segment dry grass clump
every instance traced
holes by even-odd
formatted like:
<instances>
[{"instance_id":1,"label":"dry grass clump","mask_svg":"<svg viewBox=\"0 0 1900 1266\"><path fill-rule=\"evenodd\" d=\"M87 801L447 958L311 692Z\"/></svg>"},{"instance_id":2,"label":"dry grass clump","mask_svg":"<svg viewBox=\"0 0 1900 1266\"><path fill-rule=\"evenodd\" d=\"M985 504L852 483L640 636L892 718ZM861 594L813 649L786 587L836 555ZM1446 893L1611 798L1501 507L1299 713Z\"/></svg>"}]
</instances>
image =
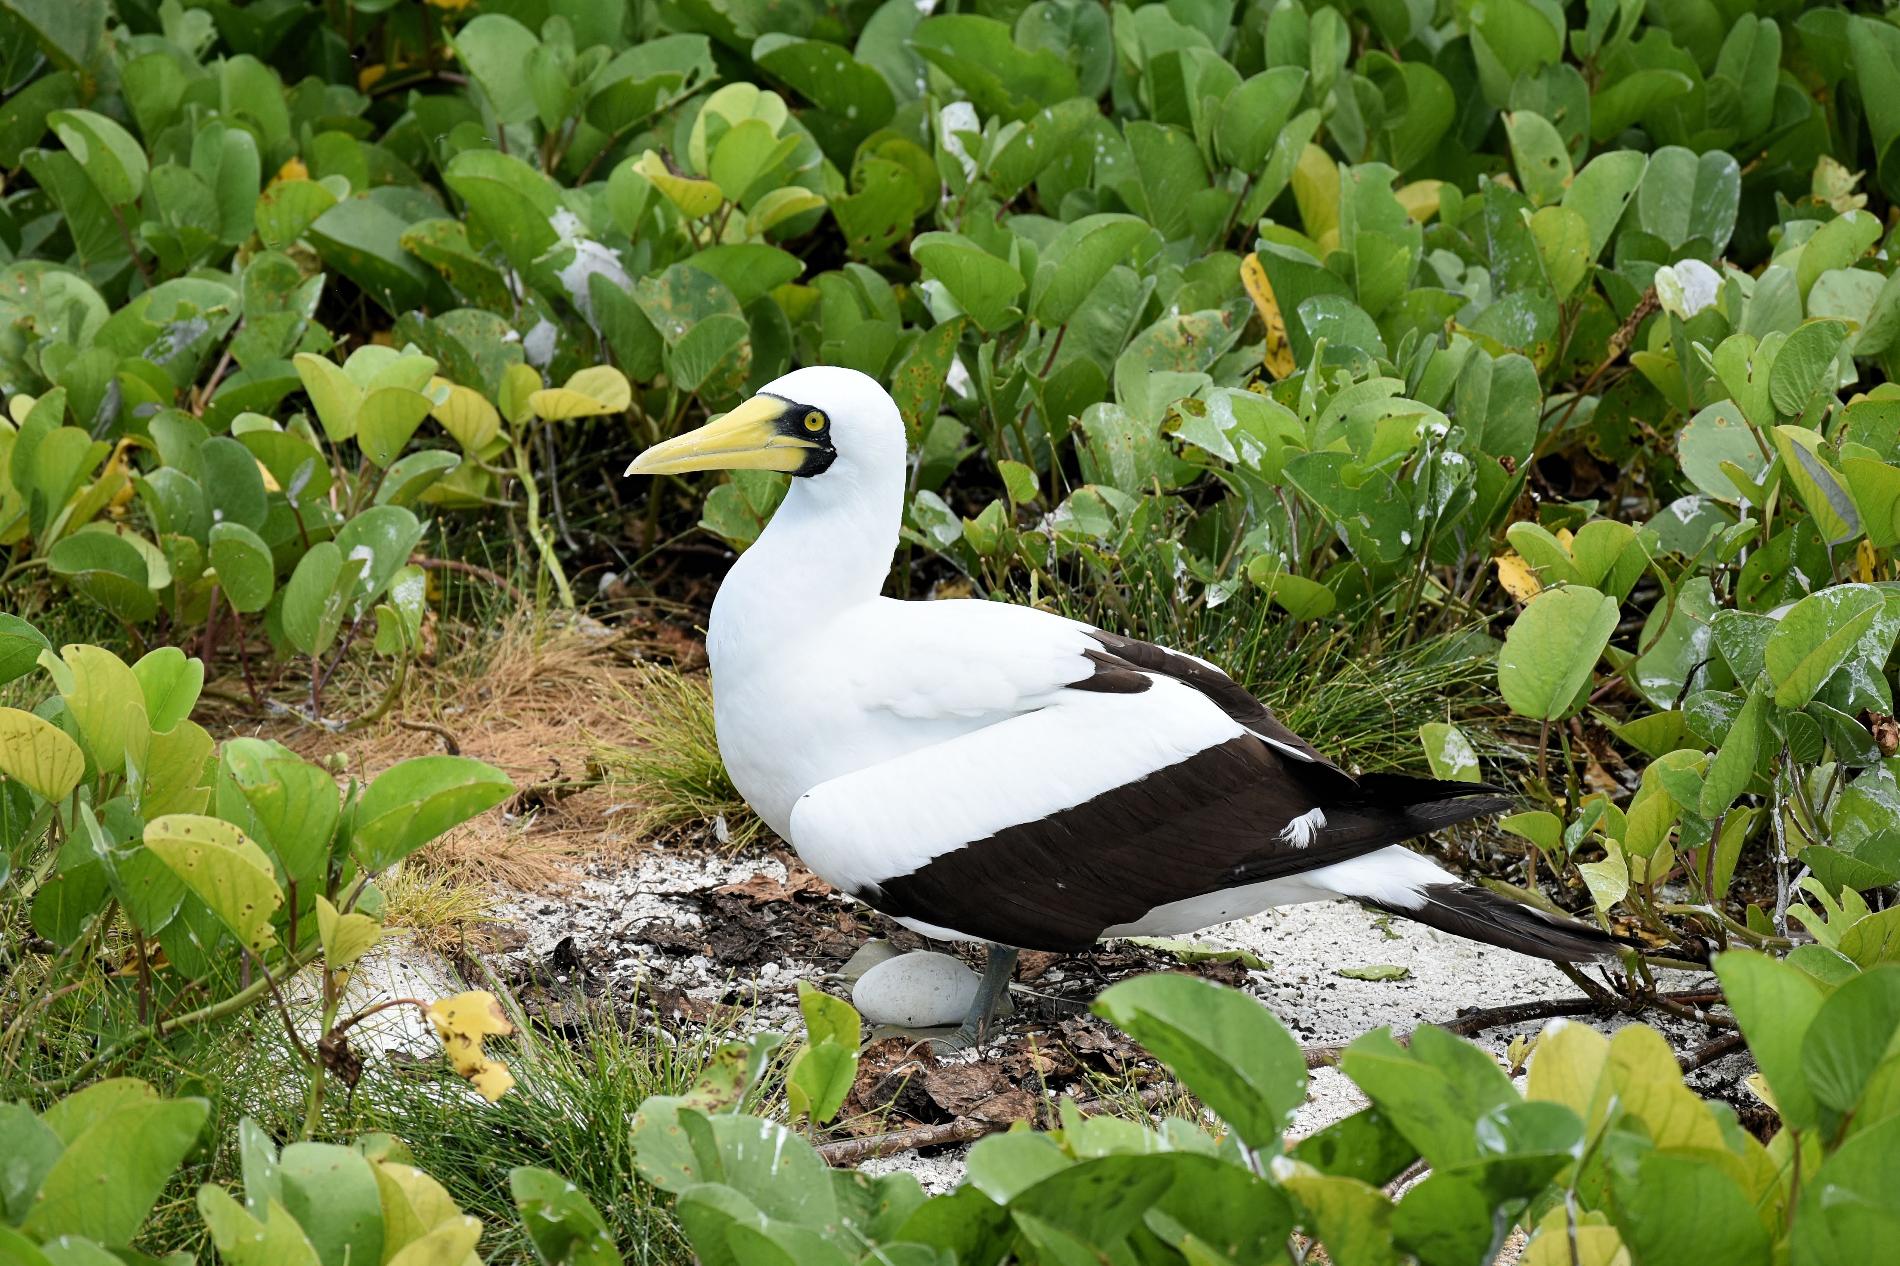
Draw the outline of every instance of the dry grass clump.
<instances>
[{"instance_id":1,"label":"dry grass clump","mask_svg":"<svg viewBox=\"0 0 1900 1266\"><path fill-rule=\"evenodd\" d=\"M624 789L610 785L593 756L598 748L645 741L655 731L640 711L640 692L649 670L631 658L613 631L593 621L555 621L525 613L488 628L456 627L455 642L444 625L434 662L414 667L406 688L387 716L359 731L338 732L284 716L242 728L283 742L309 759L344 755L349 775L365 781L402 759L448 751L484 760L505 772L520 790L509 802L445 835L411 860L409 869L461 882L478 879L530 891L559 882L579 857L639 843L638 815L625 801Z\"/></svg>"},{"instance_id":2,"label":"dry grass clump","mask_svg":"<svg viewBox=\"0 0 1900 1266\"><path fill-rule=\"evenodd\" d=\"M626 725L631 742L597 741L593 757L599 769L634 802L632 827L641 835L676 836L713 825L712 837L718 844L739 847L756 838L764 829L732 783L719 754L710 688L703 676L685 674L668 667L647 663L636 668L633 683L624 687Z\"/></svg>"}]
</instances>

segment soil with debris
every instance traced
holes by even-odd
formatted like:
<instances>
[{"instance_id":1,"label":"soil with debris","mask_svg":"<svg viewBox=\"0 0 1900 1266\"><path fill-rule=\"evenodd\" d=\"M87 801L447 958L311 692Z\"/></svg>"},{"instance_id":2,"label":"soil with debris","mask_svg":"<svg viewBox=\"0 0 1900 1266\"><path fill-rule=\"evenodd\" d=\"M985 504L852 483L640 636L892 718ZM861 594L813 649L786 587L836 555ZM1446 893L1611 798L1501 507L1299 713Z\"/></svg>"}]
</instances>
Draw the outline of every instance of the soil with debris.
<instances>
[{"instance_id":1,"label":"soil with debris","mask_svg":"<svg viewBox=\"0 0 1900 1266\"><path fill-rule=\"evenodd\" d=\"M1114 941L1084 955L1023 954L1011 995L1015 1008L985 1052L939 1057L913 1036L871 1036L851 1098L826 1150L838 1161L911 1169L933 1188L955 1183L969 1140L1021 1120L1048 1125L1062 1095L1107 1110L1192 1110L1158 1067L1116 1029L1087 1010L1108 984L1150 971L1189 971L1244 990L1268 1006L1307 1048L1317 1066L1293 1132L1310 1133L1365 1106L1365 1099L1328 1061L1330 1050L1377 1026L1403 1033L1421 1023L1454 1025L1474 1011L1577 997L1577 987L1554 966L1340 902L1280 909L1210 930L1192 939L1211 950L1242 950L1269 965L1261 970L1238 960L1188 963L1161 949ZM496 957L531 1013L552 1028L574 1031L580 1008L607 1001L630 1012L630 1019L688 1033L707 1024L735 1032L796 1031L798 980L847 997L846 962L870 938L888 938L898 949L948 948L978 965L970 950L933 944L822 884L787 852L656 849L591 862L566 888L510 897L497 912L508 928ZM1690 1075L1693 1087L1733 1103L1746 1121L1763 1109L1738 1083L1753 1067L1745 1053L1716 1059ZM1643 1017L1687 1053L1722 1035L1705 1024L1652 1014ZM1530 1014L1471 1034L1502 1059L1513 1038L1534 1035L1548 1020ZM1708 974L1664 973L1662 989L1692 994L1714 984ZM1579 1017L1608 1031L1636 1017L1596 1013Z\"/></svg>"}]
</instances>

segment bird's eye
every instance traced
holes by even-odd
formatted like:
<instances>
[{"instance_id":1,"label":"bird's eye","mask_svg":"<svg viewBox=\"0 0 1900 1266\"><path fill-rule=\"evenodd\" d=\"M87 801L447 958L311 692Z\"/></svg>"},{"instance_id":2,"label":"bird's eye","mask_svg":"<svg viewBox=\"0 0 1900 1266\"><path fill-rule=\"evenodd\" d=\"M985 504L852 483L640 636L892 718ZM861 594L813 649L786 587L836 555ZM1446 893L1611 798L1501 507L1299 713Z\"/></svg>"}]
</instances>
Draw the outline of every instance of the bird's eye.
<instances>
[{"instance_id":1,"label":"bird's eye","mask_svg":"<svg viewBox=\"0 0 1900 1266\"><path fill-rule=\"evenodd\" d=\"M824 430L827 424L825 413L814 411L807 414L804 420L805 429L814 433Z\"/></svg>"}]
</instances>

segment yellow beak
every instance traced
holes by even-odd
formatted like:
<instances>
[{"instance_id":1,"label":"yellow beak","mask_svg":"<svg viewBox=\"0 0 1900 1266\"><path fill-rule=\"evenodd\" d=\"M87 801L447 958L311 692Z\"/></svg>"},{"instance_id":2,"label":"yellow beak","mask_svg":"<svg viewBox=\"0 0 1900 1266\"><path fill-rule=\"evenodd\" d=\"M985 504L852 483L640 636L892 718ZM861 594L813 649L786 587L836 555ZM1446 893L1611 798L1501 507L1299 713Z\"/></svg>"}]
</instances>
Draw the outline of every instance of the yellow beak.
<instances>
[{"instance_id":1,"label":"yellow beak","mask_svg":"<svg viewBox=\"0 0 1900 1266\"><path fill-rule=\"evenodd\" d=\"M721 469L752 469L792 472L804 465L805 453L819 445L781 429L779 424L792 407L787 401L761 394L695 430L660 443L646 450L631 463L625 473L651 475Z\"/></svg>"}]
</instances>

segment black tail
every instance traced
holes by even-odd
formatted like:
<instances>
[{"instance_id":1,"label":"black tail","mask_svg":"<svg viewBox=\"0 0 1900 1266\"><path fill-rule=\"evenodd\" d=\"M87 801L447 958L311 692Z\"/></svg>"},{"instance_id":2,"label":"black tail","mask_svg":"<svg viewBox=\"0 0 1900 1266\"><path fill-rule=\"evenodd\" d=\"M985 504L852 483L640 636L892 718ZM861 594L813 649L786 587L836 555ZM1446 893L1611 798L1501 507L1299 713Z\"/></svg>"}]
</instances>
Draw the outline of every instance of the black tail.
<instances>
[{"instance_id":1,"label":"black tail","mask_svg":"<svg viewBox=\"0 0 1900 1266\"><path fill-rule=\"evenodd\" d=\"M1471 884L1452 882L1418 888L1423 904L1415 909L1384 905L1378 907L1445 932L1552 961L1573 962L1616 957L1637 943L1571 917L1549 914L1533 906ZM1422 835L1454 824L1504 812L1516 803L1497 786L1375 773L1358 779L1364 811L1382 811L1400 816L1411 834Z\"/></svg>"},{"instance_id":2,"label":"black tail","mask_svg":"<svg viewBox=\"0 0 1900 1266\"><path fill-rule=\"evenodd\" d=\"M1480 783L1430 779L1392 774L1370 774L1357 777L1357 793L1352 809L1392 816L1400 838L1427 834L1463 822L1508 811L1516 803L1502 788Z\"/></svg>"},{"instance_id":3,"label":"black tail","mask_svg":"<svg viewBox=\"0 0 1900 1266\"><path fill-rule=\"evenodd\" d=\"M1380 906L1392 913L1465 938L1556 962L1578 962L1619 957L1624 950L1640 944L1571 917L1549 914L1536 907L1470 884L1451 883L1424 886L1418 890L1424 904L1414 909Z\"/></svg>"}]
</instances>

